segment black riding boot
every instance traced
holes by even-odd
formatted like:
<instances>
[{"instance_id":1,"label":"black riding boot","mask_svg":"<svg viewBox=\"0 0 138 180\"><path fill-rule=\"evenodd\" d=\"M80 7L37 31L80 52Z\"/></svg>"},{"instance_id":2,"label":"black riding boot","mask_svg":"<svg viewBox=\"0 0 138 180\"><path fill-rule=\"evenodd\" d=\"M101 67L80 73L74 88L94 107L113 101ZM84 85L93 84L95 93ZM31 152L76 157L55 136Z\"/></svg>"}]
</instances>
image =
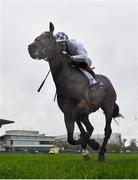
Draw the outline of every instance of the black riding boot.
<instances>
[{"instance_id":1,"label":"black riding boot","mask_svg":"<svg viewBox=\"0 0 138 180\"><path fill-rule=\"evenodd\" d=\"M95 80L96 80L96 75L93 70L93 69L88 66L87 65L84 69L90 73Z\"/></svg>"}]
</instances>

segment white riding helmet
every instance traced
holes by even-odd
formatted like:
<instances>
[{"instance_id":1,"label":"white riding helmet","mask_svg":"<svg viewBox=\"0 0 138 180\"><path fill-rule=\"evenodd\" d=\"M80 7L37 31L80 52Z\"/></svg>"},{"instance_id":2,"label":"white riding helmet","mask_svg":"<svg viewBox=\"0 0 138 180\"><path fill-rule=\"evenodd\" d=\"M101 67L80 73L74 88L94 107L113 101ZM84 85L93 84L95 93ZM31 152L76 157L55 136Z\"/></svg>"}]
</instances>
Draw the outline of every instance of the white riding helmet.
<instances>
[{"instance_id":1,"label":"white riding helmet","mask_svg":"<svg viewBox=\"0 0 138 180\"><path fill-rule=\"evenodd\" d=\"M56 41L59 42L65 41L69 41L69 39L67 35L63 32L59 32L55 34Z\"/></svg>"}]
</instances>

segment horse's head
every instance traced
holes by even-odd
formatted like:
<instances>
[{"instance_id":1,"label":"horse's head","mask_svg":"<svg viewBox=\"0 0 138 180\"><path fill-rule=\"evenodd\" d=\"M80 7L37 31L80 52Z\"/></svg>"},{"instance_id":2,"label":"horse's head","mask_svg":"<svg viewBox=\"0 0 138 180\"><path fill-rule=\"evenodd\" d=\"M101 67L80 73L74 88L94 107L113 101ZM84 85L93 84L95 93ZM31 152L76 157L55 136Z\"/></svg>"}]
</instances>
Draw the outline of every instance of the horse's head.
<instances>
[{"instance_id":1,"label":"horse's head","mask_svg":"<svg viewBox=\"0 0 138 180\"><path fill-rule=\"evenodd\" d=\"M51 57L53 52L54 47L56 44L56 39L53 34L54 29L54 25L50 22L49 27L49 32L45 32L41 34L41 35L36 38L35 39L33 43L32 43L28 46L28 50L30 55L33 59L37 59L39 60Z\"/></svg>"}]
</instances>

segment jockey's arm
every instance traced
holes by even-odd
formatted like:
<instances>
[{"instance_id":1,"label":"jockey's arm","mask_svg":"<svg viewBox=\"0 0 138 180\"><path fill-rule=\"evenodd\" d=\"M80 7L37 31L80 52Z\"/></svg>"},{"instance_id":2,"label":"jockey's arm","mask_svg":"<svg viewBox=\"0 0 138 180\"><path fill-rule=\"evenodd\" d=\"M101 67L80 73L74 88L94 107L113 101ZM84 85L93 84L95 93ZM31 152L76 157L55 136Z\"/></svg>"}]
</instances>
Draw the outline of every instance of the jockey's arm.
<instances>
[{"instance_id":1,"label":"jockey's arm","mask_svg":"<svg viewBox=\"0 0 138 180\"><path fill-rule=\"evenodd\" d=\"M71 56L72 57L72 61L75 63L79 63L79 65L83 64L81 65L85 64L85 65L90 67L91 65L91 61L87 56L87 52L81 43L77 43L77 40L75 44L74 42L74 51Z\"/></svg>"},{"instance_id":2,"label":"jockey's arm","mask_svg":"<svg viewBox=\"0 0 138 180\"><path fill-rule=\"evenodd\" d=\"M85 48L83 47L82 43L77 42L79 41L74 40L70 40L67 45L66 53L69 54L67 55L71 57L69 58L72 64L76 65L77 66L88 66L90 67L92 63L90 59L87 56L87 52Z\"/></svg>"},{"instance_id":3,"label":"jockey's arm","mask_svg":"<svg viewBox=\"0 0 138 180\"><path fill-rule=\"evenodd\" d=\"M91 61L87 56L83 55L72 55L74 56L69 55L66 51L61 52L65 55L69 62L70 62L74 65L79 66L84 66L82 67L87 66L89 66L90 68L91 64Z\"/></svg>"},{"instance_id":4,"label":"jockey's arm","mask_svg":"<svg viewBox=\"0 0 138 180\"><path fill-rule=\"evenodd\" d=\"M75 56L71 56L72 60L72 63L75 65L82 65L89 66L90 68L91 64L91 61L87 56L83 55L73 55Z\"/></svg>"},{"instance_id":5,"label":"jockey's arm","mask_svg":"<svg viewBox=\"0 0 138 180\"><path fill-rule=\"evenodd\" d=\"M86 60L85 62L86 57L81 55L73 55L75 56L71 56L72 61L72 65L73 64L77 66L78 64L78 66L82 64L82 65L86 66L84 65L87 65Z\"/></svg>"}]
</instances>

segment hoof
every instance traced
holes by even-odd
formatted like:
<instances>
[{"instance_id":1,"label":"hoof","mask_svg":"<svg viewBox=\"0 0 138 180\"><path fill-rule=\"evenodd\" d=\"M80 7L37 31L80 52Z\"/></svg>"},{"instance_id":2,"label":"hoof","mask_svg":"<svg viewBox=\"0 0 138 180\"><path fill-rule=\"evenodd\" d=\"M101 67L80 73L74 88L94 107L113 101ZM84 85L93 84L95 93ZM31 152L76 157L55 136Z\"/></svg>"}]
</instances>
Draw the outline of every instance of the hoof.
<instances>
[{"instance_id":1,"label":"hoof","mask_svg":"<svg viewBox=\"0 0 138 180\"><path fill-rule=\"evenodd\" d=\"M93 139L91 139L89 145L93 150L99 150L100 146L98 142L97 142Z\"/></svg>"},{"instance_id":2,"label":"hoof","mask_svg":"<svg viewBox=\"0 0 138 180\"><path fill-rule=\"evenodd\" d=\"M85 161L89 161L90 159L90 155L88 153L87 155L83 155L83 157Z\"/></svg>"},{"instance_id":3,"label":"hoof","mask_svg":"<svg viewBox=\"0 0 138 180\"><path fill-rule=\"evenodd\" d=\"M98 161L101 162L105 162L105 156L103 155L99 155L98 157Z\"/></svg>"}]
</instances>

